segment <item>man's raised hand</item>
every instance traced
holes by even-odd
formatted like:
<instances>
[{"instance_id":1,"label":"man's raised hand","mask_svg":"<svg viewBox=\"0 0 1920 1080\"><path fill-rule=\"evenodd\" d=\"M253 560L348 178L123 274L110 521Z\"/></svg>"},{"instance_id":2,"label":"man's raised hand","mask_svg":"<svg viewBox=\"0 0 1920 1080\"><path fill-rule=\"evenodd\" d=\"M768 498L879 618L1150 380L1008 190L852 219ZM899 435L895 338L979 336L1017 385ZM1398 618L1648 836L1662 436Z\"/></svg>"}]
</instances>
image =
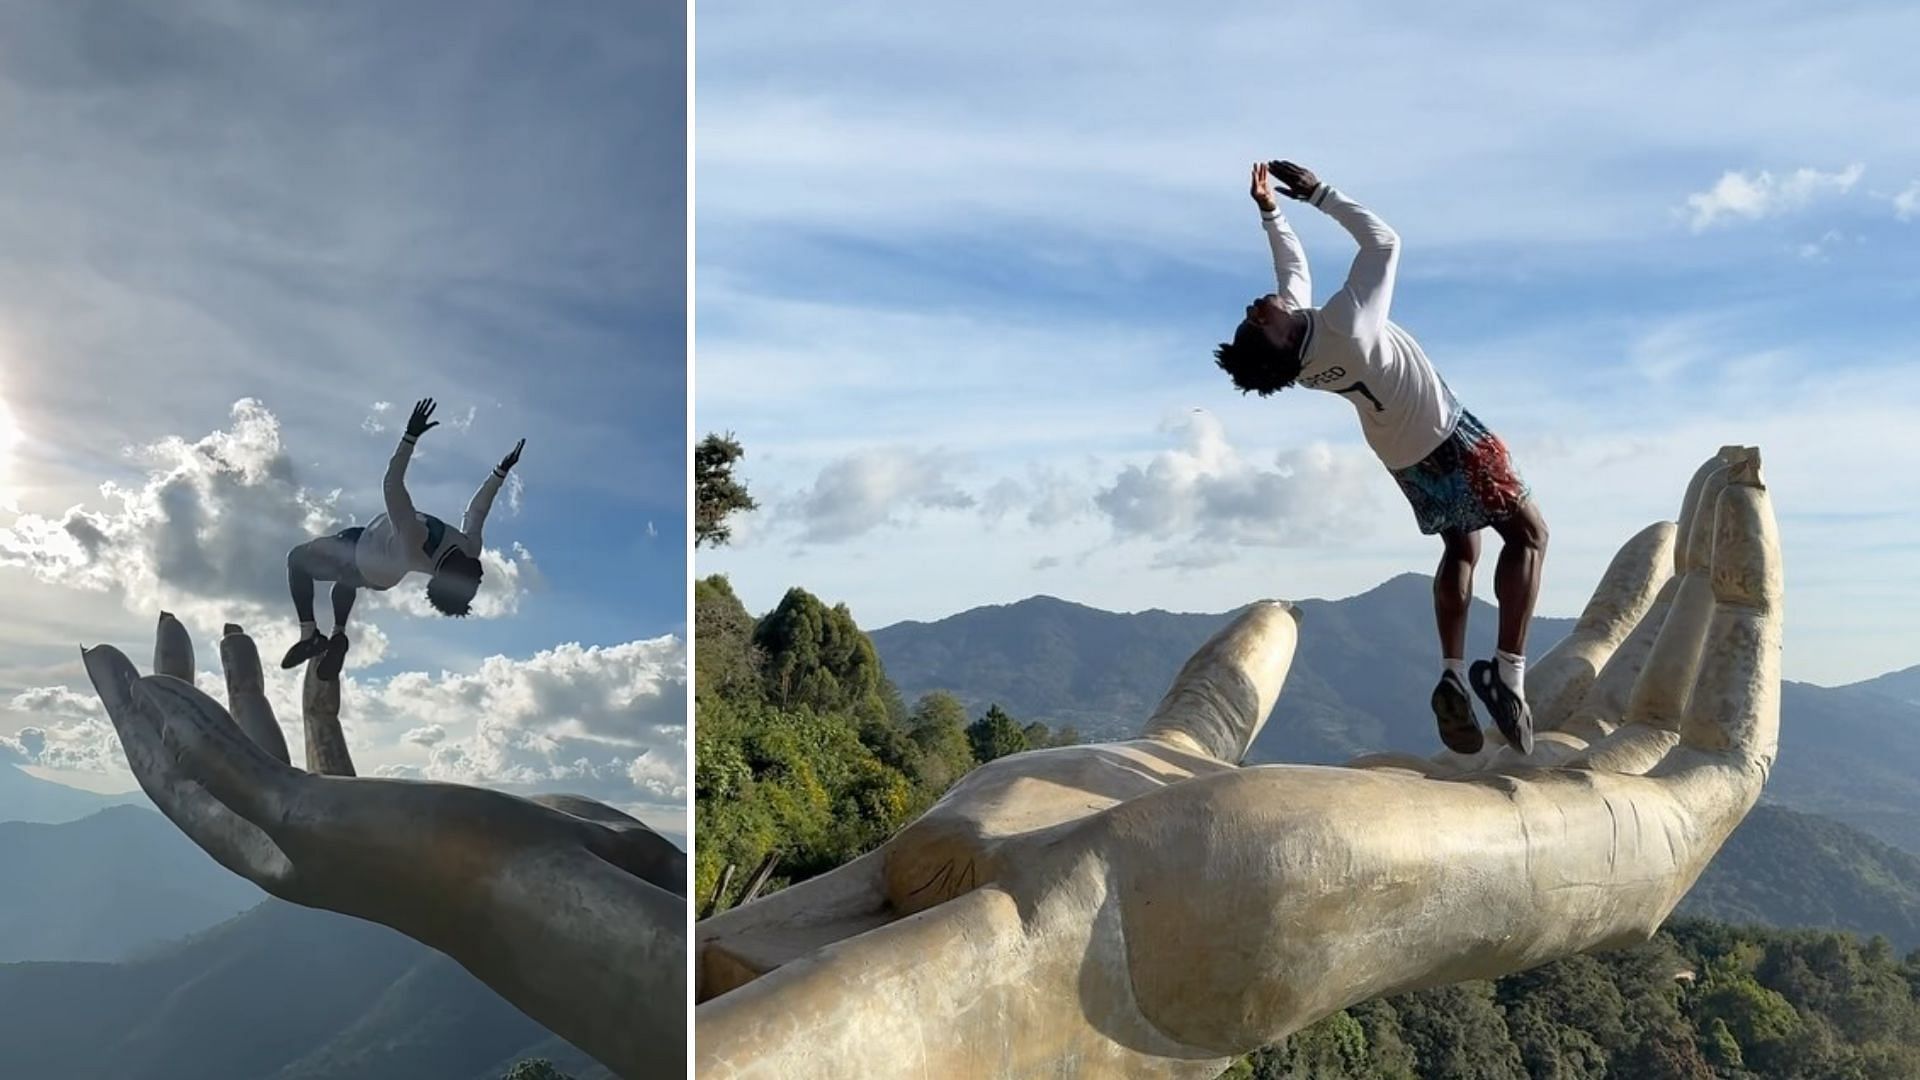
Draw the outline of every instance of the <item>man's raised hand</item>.
<instances>
[{"instance_id":1,"label":"man's raised hand","mask_svg":"<svg viewBox=\"0 0 1920 1080\"><path fill-rule=\"evenodd\" d=\"M1263 213L1274 213L1277 209L1277 205L1273 198L1269 181L1269 166L1264 163L1256 163L1253 168L1250 190L1250 194Z\"/></svg>"},{"instance_id":2,"label":"man's raised hand","mask_svg":"<svg viewBox=\"0 0 1920 1080\"><path fill-rule=\"evenodd\" d=\"M405 431L408 437L416 439L430 429L438 425L438 421L434 421L430 419L437 406L432 398L425 398L416 403L409 417Z\"/></svg>"},{"instance_id":3,"label":"man's raised hand","mask_svg":"<svg viewBox=\"0 0 1920 1080\"><path fill-rule=\"evenodd\" d=\"M499 465L499 471L506 474L517 464L525 444L525 439L523 438L517 442L515 447L502 459Z\"/></svg>"},{"instance_id":4,"label":"man's raised hand","mask_svg":"<svg viewBox=\"0 0 1920 1080\"><path fill-rule=\"evenodd\" d=\"M1319 182L1316 176L1308 169L1292 162L1276 160L1268 164L1267 168L1275 179L1279 180L1287 196L1297 200L1305 200L1318 188Z\"/></svg>"}]
</instances>

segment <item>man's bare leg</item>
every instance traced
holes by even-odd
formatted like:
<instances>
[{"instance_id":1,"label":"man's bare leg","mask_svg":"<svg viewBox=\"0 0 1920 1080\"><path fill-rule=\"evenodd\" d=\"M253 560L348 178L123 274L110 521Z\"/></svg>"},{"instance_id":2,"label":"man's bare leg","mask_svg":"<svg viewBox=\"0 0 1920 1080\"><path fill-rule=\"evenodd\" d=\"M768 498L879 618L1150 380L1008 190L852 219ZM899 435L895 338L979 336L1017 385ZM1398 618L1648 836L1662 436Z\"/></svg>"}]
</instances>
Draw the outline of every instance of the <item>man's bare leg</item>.
<instances>
[{"instance_id":1,"label":"man's bare leg","mask_svg":"<svg viewBox=\"0 0 1920 1080\"><path fill-rule=\"evenodd\" d=\"M1434 596L1437 625L1444 659L1464 661L1466 639L1473 588L1473 578L1480 551L1479 533L1460 530L1447 530L1440 533L1444 548L1434 579Z\"/></svg>"},{"instance_id":2,"label":"man's bare leg","mask_svg":"<svg viewBox=\"0 0 1920 1080\"><path fill-rule=\"evenodd\" d=\"M1490 524L1503 540L1503 547L1497 561L1495 587L1500 612L1498 646L1501 652L1524 658L1527 631L1537 598L1548 539L1547 525L1534 504L1528 499L1517 513Z\"/></svg>"},{"instance_id":3,"label":"man's bare leg","mask_svg":"<svg viewBox=\"0 0 1920 1080\"><path fill-rule=\"evenodd\" d=\"M1492 661L1476 661L1469 669L1469 682L1510 744L1524 754L1530 753L1534 742L1531 713L1525 701L1524 680L1526 635L1540 585L1548 537L1547 526L1535 506L1528 500L1514 513L1490 524L1504 541L1496 569L1496 590L1500 613L1499 646Z\"/></svg>"},{"instance_id":4,"label":"man's bare leg","mask_svg":"<svg viewBox=\"0 0 1920 1080\"><path fill-rule=\"evenodd\" d=\"M1434 597L1437 627L1443 654L1443 672L1432 694L1432 706L1442 742L1450 749L1463 754L1477 753L1485 743L1468 694L1464 655L1475 568L1480 549L1478 533L1461 530L1447 530L1442 533L1443 554L1434 576Z\"/></svg>"}]
</instances>

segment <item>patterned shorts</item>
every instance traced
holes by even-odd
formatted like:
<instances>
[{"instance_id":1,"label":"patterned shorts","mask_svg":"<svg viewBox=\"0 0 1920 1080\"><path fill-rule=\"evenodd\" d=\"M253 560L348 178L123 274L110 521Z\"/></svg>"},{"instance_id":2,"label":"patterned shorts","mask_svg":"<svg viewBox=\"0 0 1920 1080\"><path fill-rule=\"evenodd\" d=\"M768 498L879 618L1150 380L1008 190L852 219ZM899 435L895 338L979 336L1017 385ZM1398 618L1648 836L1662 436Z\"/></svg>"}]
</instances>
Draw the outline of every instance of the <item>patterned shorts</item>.
<instances>
[{"instance_id":1,"label":"patterned shorts","mask_svg":"<svg viewBox=\"0 0 1920 1080\"><path fill-rule=\"evenodd\" d=\"M1450 530L1473 532L1519 512L1529 496L1529 490L1514 467L1504 442L1463 409L1454 432L1424 459L1410 467L1391 471L1413 508L1421 532L1429 536Z\"/></svg>"}]
</instances>

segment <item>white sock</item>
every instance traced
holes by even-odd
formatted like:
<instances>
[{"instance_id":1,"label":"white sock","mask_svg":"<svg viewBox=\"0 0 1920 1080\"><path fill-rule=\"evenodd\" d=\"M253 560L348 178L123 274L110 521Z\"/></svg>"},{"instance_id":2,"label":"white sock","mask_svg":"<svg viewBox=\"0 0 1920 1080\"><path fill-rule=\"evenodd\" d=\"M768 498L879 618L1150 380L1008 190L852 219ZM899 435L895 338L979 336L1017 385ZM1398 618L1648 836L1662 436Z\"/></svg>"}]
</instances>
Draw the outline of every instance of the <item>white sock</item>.
<instances>
[{"instance_id":1,"label":"white sock","mask_svg":"<svg viewBox=\"0 0 1920 1080\"><path fill-rule=\"evenodd\" d=\"M1467 676L1466 663L1464 659L1446 658L1442 660L1444 672L1450 672L1456 676L1463 687L1467 685Z\"/></svg>"},{"instance_id":2,"label":"white sock","mask_svg":"<svg viewBox=\"0 0 1920 1080\"><path fill-rule=\"evenodd\" d=\"M316 624L312 621L304 621L300 623L300 632L302 640L316 635L317 631Z\"/></svg>"},{"instance_id":3,"label":"white sock","mask_svg":"<svg viewBox=\"0 0 1920 1080\"><path fill-rule=\"evenodd\" d=\"M1524 677L1526 661L1524 656L1513 654L1500 650L1495 650L1495 660L1501 680L1518 695L1524 697Z\"/></svg>"}]
</instances>

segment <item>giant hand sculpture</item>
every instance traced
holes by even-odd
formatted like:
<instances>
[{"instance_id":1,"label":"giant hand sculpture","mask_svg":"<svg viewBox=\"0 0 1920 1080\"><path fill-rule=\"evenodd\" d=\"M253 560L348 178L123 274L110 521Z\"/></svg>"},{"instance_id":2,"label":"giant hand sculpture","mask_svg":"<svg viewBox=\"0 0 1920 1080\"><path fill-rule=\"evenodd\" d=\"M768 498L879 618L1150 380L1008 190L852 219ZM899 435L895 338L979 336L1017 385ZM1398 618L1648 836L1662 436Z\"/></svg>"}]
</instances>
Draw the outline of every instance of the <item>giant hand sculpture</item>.
<instances>
[{"instance_id":1,"label":"giant hand sculpture","mask_svg":"<svg viewBox=\"0 0 1920 1080\"><path fill-rule=\"evenodd\" d=\"M697 924L697 1063L700 1077L1214 1077L1230 1060L1362 999L1462 980L1492 978L1587 949L1644 940L1657 929L1758 796L1777 746L1782 584L1774 522L1755 451L1729 447L1699 471L1678 524L1659 523L1630 540L1608 568L1575 632L1529 674L1542 734L1531 759L1502 747L1475 758L1378 756L1342 768L1287 765L1236 768L1278 697L1296 645L1297 615L1286 603L1254 604L1187 663L1137 740L1032 752L985 764L881 848L832 872Z\"/></svg>"},{"instance_id":2,"label":"giant hand sculpture","mask_svg":"<svg viewBox=\"0 0 1920 1080\"><path fill-rule=\"evenodd\" d=\"M685 855L642 823L605 805L575 796L520 797L462 785L355 777L338 721L340 683L316 678L317 659L307 668L303 707L310 772L294 768L264 692L258 650L235 625L220 643L232 712L194 687L192 644L181 623L163 612L157 634L154 675L142 678L122 653L106 645L84 651L85 666L115 726L138 781L162 812L221 864L281 898L382 923L449 955L534 1019L628 1077L685 1075Z\"/></svg>"}]
</instances>

